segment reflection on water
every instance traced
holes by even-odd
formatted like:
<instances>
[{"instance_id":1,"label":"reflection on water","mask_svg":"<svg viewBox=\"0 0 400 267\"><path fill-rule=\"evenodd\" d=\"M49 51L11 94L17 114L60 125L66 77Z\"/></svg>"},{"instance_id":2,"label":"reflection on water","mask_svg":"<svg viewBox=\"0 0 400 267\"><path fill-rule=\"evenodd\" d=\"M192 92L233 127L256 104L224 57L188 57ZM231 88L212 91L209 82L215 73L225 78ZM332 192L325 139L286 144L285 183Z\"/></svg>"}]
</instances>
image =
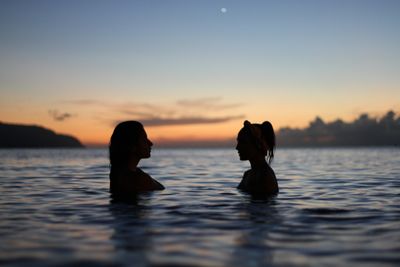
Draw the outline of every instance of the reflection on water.
<instances>
[{"instance_id":1,"label":"reflection on water","mask_svg":"<svg viewBox=\"0 0 400 267\"><path fill-rule=\"evenodd\" d=\"M400 149L279 149L273 166L280 184L280 195L267 199L256 199L235 189L247 165L237 160L235 150L155 150L152 158L143 162L144 169L165 185L167 190L140 195L129 203L114 202L108 194L108 167L107 150L0 150L0 264L7 266L51 266L80 264L98 266L305 266L396 266L399 261L400 237L400 205Z\"/></svg>"},{"instance_id":2,"label":"reflection on water","mask_svg":"<svg viewBox=\"0 0 400 267\"><path fill-rule=\"evenodd\" d=\"M114 250L118 259L123 259L127 263L135 263L135 266L149 266L150 262L146 252L152 250L151 240L148 233L149 225L147 220L148 208L140 203L137 199L135 204L133 201L127 204L110 202L109 210L114 219L111 224L114 231L111 237L111 242L114 246Z\"/></svg>"}]
</instances>

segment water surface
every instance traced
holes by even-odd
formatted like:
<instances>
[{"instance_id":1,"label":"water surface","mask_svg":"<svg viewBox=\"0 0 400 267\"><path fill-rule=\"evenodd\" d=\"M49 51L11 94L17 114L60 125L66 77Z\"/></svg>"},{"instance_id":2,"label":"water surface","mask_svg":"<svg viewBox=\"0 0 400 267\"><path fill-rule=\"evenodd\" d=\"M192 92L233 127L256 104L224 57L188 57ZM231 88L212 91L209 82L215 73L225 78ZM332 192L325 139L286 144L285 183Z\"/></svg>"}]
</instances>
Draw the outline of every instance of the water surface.
<instances>
[{"instance_id":1,"label":"water surface","mask_svg":"<svg viewBox=\"0 0 400 267\"><path fill-rule=\"evenodd\" d=\"M248 167L248 163L239 161L235 151L226 149L154 149L152 158L141 162L143 169L166 186L166 191L142 194L130 203L111 203L109 193L107 150L102 149L0 150L0 264L6 266L62 266L82 264L95 266L398 266L400 259L400 148L362 148L358 149L279 149L272 166L277 175L280 188L279 195L268 200L254 199L236 189L242 174Z\"/></svg>"}]
</instances>

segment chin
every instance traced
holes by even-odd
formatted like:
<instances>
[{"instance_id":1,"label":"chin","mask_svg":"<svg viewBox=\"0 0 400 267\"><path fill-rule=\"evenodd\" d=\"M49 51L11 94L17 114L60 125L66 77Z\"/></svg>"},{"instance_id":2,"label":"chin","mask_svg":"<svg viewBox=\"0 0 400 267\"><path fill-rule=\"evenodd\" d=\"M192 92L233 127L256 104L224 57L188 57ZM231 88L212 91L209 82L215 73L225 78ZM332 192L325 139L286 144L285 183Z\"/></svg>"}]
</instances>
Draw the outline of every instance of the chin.
<instances>
[{"instance_id":1,"label":"chin","mask_svg":"<svg viewBox=\"0 0 400 267\"><path fill-rule=\"evenodd\" d=\"M248 160L245 156L239 155L239 159L242 161L244 161Z\"/></svg>"},{"instance_id":2,"label":"chin","mask_svg":"<svg viewBox=\"0 0 400 267\"><path fill-rule=\"evenodd\" d=\"M144 158L150 158L151 157L151 153L150 152L145 154L141 157Z\"/></svg>"}]
</instances>

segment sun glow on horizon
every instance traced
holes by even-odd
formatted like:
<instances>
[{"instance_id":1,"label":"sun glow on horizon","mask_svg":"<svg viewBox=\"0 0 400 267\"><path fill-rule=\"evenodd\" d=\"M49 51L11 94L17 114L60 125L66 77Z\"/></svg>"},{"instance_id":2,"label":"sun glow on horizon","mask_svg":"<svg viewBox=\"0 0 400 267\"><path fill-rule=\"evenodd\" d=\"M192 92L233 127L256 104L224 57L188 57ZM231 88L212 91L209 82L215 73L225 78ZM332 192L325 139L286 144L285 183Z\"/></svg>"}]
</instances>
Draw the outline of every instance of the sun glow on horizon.
<instances>
[{"instance_id":1,"label":"sun glow on horizon","mask_svg":"<svg viewBox=\"0 0 400 267\"><path fill-rule=\"evenodd\" d=\"M0 94L0 120L4 122L39 125L60 133L73 135L86 145L107 145L115 125L122 120L141 120L151 139L160 143L225 141L234 138L245 120L260 123L268 119L277 131L282 127L305 128L317 115L327 122L339 119L349 122L364 112L379 117L389 110L400 111L400 52L399 48L400 2L386 0L364 3L349 1L340 5L333 2L311 1L300 5L295 1L290 4L277 1L259 1L251 4L245 1L230 2L228 6L216 5L214 1L172 1L167 4L130 1L118 4L106 1L88 5L77 2L47 2L40 5L32 1L6 1L0 10L0 24L9 26L0 28Z\"/></svg>"}]
</instances>

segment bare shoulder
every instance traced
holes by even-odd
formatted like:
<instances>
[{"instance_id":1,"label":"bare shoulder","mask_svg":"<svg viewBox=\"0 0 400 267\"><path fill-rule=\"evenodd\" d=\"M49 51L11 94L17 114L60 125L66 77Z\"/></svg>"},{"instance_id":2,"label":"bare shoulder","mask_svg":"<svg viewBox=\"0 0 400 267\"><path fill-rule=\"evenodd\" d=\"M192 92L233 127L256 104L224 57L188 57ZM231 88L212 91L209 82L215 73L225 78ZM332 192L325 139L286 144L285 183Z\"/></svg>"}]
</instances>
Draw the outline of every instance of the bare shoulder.
<instances>
[{"instance_id":1,"label":"bare shoulder","mask_svg":"<svg viewBox=\"0 0 400 267\"><path fill-rule=\"evenodd\" d=\"M252 170L250 169L246 171L243 173L243 178L247 178L252 175Z\"/></svg>"},{"instance_id":2,"label":"bare shoulder","mask_svg":"<svg viewBox=\"0 0 400 267\"><path fill-rule=\"evenodd\" d=\"M244 173L242 180L238 187L240 189L251 192L258 193L265 193L270 194L279 192L278 186L275 174L273 170L269 165L265 168L254 170L249 170Z\"/></svg>"},{"instance_id":3,"label":"bare shoulder","mask_svg":"<svg viewBox=\"0 0 400 267\"><path fill-rule=\"evenodd\" d=\"M265 178L265 183L266 187L265 187L269 193L278 193L279 191L279 189L277 179L274 170L268 165L264 173L266 180Z\"/></svg>"},{"instance_id":4,"label":"bare shoulder","mask_svg":"<svg viewBox=\"0 0 400 267\"><path fill-rule=\"evenodd\" d=\"M124 170L119 172L114 176L113 181L113 186L112 191L116 194L127 194L143 192L150 191L159 190L163 190L164 186L151 177L150 175L138 168L136 171Z\"/></svg>"},{"instance_id":5,"label":"bare shoulder","mask_svg":"<svg viewBox=\"0 0 400 267\"><path fill-rule=\"evenodd\" d=\"M244 172L244 173L241 181L237 187L239 189L246 190L248 182L248 180L251 175L251 169Z\"/></svg>"},{"instance_id":6,"label":"bare shoulder","mask_svg":"<svg viewBox=\"0 0 400 267\"><path fill-rule=\"evenodd\" d=\"M274 171L268 164L267 167L265 169L265 175L270 176L272 178L276 179L276 176Z\"/></svg>"},{"instance_id":7,"label":"bare shoulder","mask_svg":"<svg viewBox=\"0 0 400 267\"><path fill-rule=\"evenodd\" d=\"M144 189L143 191L144 191L162 190L166 188L163 185L153 178L148 174L142 170L138 168L138 175L140 176L139 181L140 179L140 187Z\"/></svg>"}]
</instances>

